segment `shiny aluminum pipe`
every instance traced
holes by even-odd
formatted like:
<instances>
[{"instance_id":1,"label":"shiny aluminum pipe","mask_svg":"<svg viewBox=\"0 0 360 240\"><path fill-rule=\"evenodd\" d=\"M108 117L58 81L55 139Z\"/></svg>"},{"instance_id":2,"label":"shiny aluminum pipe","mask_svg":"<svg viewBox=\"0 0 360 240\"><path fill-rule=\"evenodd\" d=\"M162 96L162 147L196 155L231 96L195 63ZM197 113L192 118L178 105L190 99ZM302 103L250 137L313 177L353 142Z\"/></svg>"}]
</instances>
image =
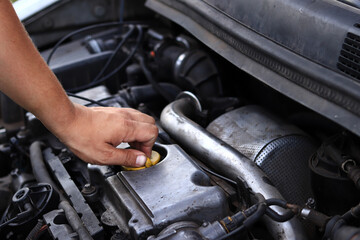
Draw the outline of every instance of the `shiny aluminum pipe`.
<instances>
[{"instance_id":1,"label":"shiny aluminum pipe","mask_svg":"<svg viewBox=\"0 0 360 240\"><path fill-rule=\"evenodd\" d=\"M161 114L161 124L168 134L185 149L202 161L206 164L217 170L217 172L233 180L240 176L255 193L261 193L266 199L273 198L283 199L278 190L271 184L266 175L255 163L230 146L207 131L199 125L192 121L188 116L193 116L197 109L197 105L193 96L177 99L165 107ZM274 239L307 239L306 235L300 222L295 218L289 221L282 223L275 222L266 217L265 222ZM281 213L283 209L278 208L275 210Z\"/></svg>"}]
</instances>

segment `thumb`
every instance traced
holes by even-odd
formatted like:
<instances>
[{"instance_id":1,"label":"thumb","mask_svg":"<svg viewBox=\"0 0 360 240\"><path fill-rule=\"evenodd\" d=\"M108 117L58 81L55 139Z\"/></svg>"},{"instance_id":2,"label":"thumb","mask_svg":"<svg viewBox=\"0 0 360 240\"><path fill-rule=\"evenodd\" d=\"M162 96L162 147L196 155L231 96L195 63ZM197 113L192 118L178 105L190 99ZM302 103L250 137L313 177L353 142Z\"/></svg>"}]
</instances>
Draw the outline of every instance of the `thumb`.
<instances>
[{"instance_id":1,"label":"thumb","mask_svg":"<svg viewBox=\"0 0 360 240\"><path fill-rule=\"evenodd\" d=\"M120 165L130 167L140 167L144 166L146 161L146 157L144 153L138 150L134 149L120 149L114 148L112 156L108 159L106 164L115 165Z\"/></svg>"}]
</instances>

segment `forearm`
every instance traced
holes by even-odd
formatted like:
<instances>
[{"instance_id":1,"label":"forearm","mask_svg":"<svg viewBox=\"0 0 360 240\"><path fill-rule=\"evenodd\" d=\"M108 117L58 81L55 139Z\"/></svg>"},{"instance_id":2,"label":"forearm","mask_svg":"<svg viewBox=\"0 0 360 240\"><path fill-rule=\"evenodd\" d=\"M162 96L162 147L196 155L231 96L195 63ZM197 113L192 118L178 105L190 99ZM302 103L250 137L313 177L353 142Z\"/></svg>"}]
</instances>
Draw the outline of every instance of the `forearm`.
<instances>
[{"instance_id":1,"label":"forearm","mask_svg":"<svg viewBox=\"0 0 360 240\"><path fill-rule=\"evenodd\" d=\"M150 157L152 148L157 137L158 131L153 118L133 109L105 108L88 108L73 104L68 98L60 83L39 54L17 17L9 0L0 0L0 90L26 109L34 114L51 131L79 157L88 162L99 164L115 164L138 167L143 166L146 160L145 154ZM138 149L129 149L125 150L115 148L122 142L127 142Z\"/></svg>"},{"instance_id":2,"label":"forearm","mask_svg":"<svg viewBox=\"0 0 360 240\"><path fill-rule=\"evenodd\" d=\"M51 130L58 127L66 124L71 120L74 109L73 105L69 100L61 85L53 73L47 66L30 39L22 26L15 13L9 0L0 0L0 86L0 90L10 97L20 105L35 115Z\"/></svg>"}]
</instances>

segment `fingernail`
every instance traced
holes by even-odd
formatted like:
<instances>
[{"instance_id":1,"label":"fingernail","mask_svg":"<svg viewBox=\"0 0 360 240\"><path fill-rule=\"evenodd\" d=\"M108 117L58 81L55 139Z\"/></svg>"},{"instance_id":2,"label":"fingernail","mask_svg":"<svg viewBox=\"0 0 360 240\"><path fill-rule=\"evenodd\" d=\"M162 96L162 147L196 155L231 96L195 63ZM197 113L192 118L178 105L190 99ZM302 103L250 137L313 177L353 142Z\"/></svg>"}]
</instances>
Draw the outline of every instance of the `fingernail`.
<instances>
[{"instance_id":1,"label":"fingernail","mask_svg":"<svg viewBox=\"0 0 360 240\"><path fill-rule=\"evenodd\" d=\"M146 156L142 155L138 155L140 156L137 156L136 161L136 165L139 167L141 167L145 165L146 160Z\"/></svg>"}]
</instances>

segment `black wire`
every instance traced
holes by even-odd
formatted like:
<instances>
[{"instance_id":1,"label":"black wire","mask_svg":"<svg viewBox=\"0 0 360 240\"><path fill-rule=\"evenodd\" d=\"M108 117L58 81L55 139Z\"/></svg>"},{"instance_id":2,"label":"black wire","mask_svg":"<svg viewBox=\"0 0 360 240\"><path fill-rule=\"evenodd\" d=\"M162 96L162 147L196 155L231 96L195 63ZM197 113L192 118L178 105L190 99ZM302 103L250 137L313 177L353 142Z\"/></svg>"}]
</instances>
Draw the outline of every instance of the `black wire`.
<instances>
[{"instance_id":1,"label":"black wire","mask_svg":"<svg viewBox=\"0 0 360 240\"><path fill-rule=\"evenodd\" d=\"M215 176L234 185L236 185L238 184L234 181L213 171L205 167L197 165L201 168L201 169L209 173L210 174Z\"/></svg>"},{"instance_id":2,"label":"black wire","mask_svg":"<svg viewBox=\"0 0 360 240\"><path fill-rule=\"evenodd\" d=\"M229 233L223 236L219 239L217 240L223 240L233 236L238 233L242 231L246 230L246 228L252 225L257 221L263 216L265 212L267 207L264 203L260 203L258 207L255 212L244 221L242 225L237 228Z\"/></svg>"},{"instance_id":3,"label":"black wire","mask_svg":"<svg viewBox=\"0 0 360 240\"><path fill-rule=\"evenodd\" d=\"M80 33L95 29L100 28L115 26L119 26L123 25L123 23L117 22L112 22L108 23L102 23L89 26L76 30L66 35L59 40L52 49L48 57L47 58L47 64L49 65L51 59L53 55L58 48L64 41L73 36Z\"/></svg>"},{"instance_id":4,"label":"black wire","mask_svg":"<svg viewBox=\"0 0 360 240\"><path fill-rule=\"evenodd\" d=\"M242 222L242 218L237 219L241 225L229 233L223 236L219 239L217 240L224 240L240 232L245 230L248 227L252 225L257 221L265 214L270 218L275 221L278 222L284 222L289 220L295 216L295 213L290 210L286 211L285 213L279 214L269 207L273 205L279 206L286 209L287 207L287 202L281 199L276 199L271 199L263 200L259 203L258 203L258 207L256 211L254 212L252 208L256 207L257 205L254 205L246 210L245 209L245 213L246 211L251 214L250 216L246 218L246 220ZM240 217L242 217L239 212Z\"/></svg>"},{"instance_id":5,"label":"black wire","mask_svg":"<svg viewBox=\"0 0 360 240\"><path fill-rule=\"evenodd\" d=\"M97 101L84 97L71 93L67 92L67 95L73 97L81 99L87 101L91 103L96 104L100 106L107 107L107 105L102 103L98 101Z\"/></svg>"},{"instance_id":6,"label":"black wire","mask_svg":"<svg viewBox=\"0 0 360 240\"><path fill-rule=\"evenodd\" d=\"M190 158L190 159L194 165L195 164L198 167L210 174L215 176L234 185L237 185L237 183L231 179L230 179L215 172L197 163L194 159Z\"/></svg>"},{"instance_id":7,"label":"black wire","mask_svg":"<svg viewBox=\"0 0 360 240\"><path fill-rule=\"evenodd\" d=\"M114 50L110 57L109 57L107 61L101 70L98 74L92 81L92 82L96 82L104 73L109 66L114 57L115 57L121 48L128 39L132 33L133 33L135 29L133 25L129 25L129 29L125 34L124 36L120 42Z\"/></svg>"},{"instance_id":8,"label":"black wire","mask_svg":"<svg viewBox=\"0 0 360 240\"><path fill-rule=\"evenodd\" d=\"M19 218L18 215L11 219L7 220L7 216L5 215L4 215L1 220L0 229L1 231L1 228L5 227ZM10 208L10 206L9 206L7 210L11 209Z\"/></svg>"},{"instance_id":9,"label":"black wire","mask_svg":"<svg viewBox=\"0 0 360 240\"><path fill-rule=\"evenodd\" d=\"M173 101L175 99L171 96L165 91L162 88L153 78L151 71L148 69L146 65L144 56L140 55L139 54L138 59L139 63L142 70L145 76L148 81L158 93L162 96L169 102Z\"/></svg>"},{"instance_id":10,"label":"black wire","mask_svg":"<svg viewBox=\"0 0 360 240\"><path fill-rule=\"evenodd\" d=\"M115 69L110 73L96 81L90 83L82 86L70 89L67 89L68 92L74 92L81 91L94 86L103 82L110 78L123 68L131 59L133 57L140 45L143 34L143 31L141 26L140 25L136 25L138 32L139 30L138 36L136 40L136 44L134 48L132 49L130 53L124 61Z\"/></svg>"},{"instance_id":11,"label":"black wire","mask_svg":"<svg viewBox=\"0 0 360 240\"><path fill-rule=\"evenodd\" d=\"M117 97L113 96L111 96L109 97L103 98L99 100L95 100L98 102L101 102L106 101L111 99L115 99ZM89 106L94 103L88 103L84 105L87 106ZM108 104L107 106L109 106Z\"/></svg>"}]
</instances>

